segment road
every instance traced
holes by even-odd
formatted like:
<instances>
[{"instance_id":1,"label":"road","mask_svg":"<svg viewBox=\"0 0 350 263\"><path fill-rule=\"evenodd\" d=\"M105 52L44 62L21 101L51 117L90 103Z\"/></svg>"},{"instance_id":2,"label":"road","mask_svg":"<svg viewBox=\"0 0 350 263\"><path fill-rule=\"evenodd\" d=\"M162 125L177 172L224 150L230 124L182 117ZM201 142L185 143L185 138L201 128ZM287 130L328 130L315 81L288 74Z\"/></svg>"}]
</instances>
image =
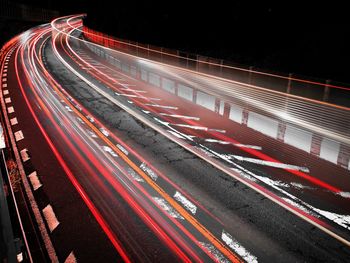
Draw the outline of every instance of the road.
<instances>
[{"instance_id":1,"label":"road","mask_svg":"<svg viewBox=\"0 0 350 263\"><path fill-rule=\"evenodd\" d=\"M243 85L219 78L156 62L105 48L87 41L81 33L81 16L68 16L29 30L15 38L1 67L3 100L19 150L27 149L30 160L22 159L38 207L45 221L45 226L59 262L68 258L84 262L140 261L144 262L165 261L267 262L272 260L282 262L316 261L343 262L350 259L350 231L349 132L349 109ZM42 246L47 248L51 244L43 237ZM49 253L48 260L54 257Z\"/></svg>"}]
</instances>

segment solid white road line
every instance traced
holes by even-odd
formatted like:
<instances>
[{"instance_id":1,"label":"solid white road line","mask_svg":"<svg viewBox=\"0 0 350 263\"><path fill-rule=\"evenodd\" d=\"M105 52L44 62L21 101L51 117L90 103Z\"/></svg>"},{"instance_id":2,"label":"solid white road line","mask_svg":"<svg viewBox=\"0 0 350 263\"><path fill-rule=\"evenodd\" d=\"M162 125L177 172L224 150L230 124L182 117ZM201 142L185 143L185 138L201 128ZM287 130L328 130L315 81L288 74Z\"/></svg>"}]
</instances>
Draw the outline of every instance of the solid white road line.
<instances>
[{"instance_id":1,"label":"solid white road line","mask_svg":"<svg viewBox=\"0 0 350 263\"><path fill-rule=\"evenodd\" d=\"M15 138L17 142L25 138L24 137L24 136L22 131L20 130L14 133L15 137Z\"/></svg>"},{"instance_id":2,"label":"solid white road line","mask_svg":"<svg viewBox=\"0 0 350 263\"><path fill-rule=\"evenodd\" d=\"M47 205L42 211L46 221L49 228L50 232L53 232L60 223L57 219L57 218L51 206L52 205Z\"/></svg>"},{"instance_id":3,"label":"solid white road line","mask_svg":"<svg viewBox=\"0 0 350 263\"><path fill-rule=\"evenodd\" d=\"M29 176L28 174L28 178L29 178L31 183L34 190L35 191L41 187L42 185L37 175L37 172L36 171L32 172Z\"/></svg>"},{"instance_id":4,"label":"solid white road line","mask_svg":"<svg viewBox=\"0 0 350 263\"><path fill-rule=\"evenodd\" d=\"M235 159L241 161L248 162L271 167L285 169L301 171L307 173L309 173L309 169L306 167L302 167L294 165L267 161L259 159L251 158L235 155L227 155L227 157L231 159Z\"/></svg>"}]
</instances>

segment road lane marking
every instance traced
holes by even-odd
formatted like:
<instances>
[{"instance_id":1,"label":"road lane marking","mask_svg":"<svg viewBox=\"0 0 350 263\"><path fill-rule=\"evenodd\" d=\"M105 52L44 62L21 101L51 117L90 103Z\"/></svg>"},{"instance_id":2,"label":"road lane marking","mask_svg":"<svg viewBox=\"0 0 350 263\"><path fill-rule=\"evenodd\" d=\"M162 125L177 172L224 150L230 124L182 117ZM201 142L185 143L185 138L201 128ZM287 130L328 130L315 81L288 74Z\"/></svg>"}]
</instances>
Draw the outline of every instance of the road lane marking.
<instances>
[{"instance_id":1,"label":"road lane marking","mask_svg":"<svg viewBox=\"0 0 350 263\"><path fill-rule=\"evenodd\" d=\"M104 136L109 137L109 132L104 128L102 127L98 129L100 130L100 131Z\"/></svg>"},{"instance_id":2,"label":"road lane marking","mask_svg":"<svg viewBox=\"0 0 350 263\"><path fill-rule=\"evenodd\" d=\"M76 263L77 261L73 251L68 255L68 256L64 262L65 263Z\"/></svg>"},{"instance_id":3,"label":"road lane marking","mask_svg":"<svg viewBox=\"0 0 350 263\"><path fill-rule=\"evenodd\" d=\"M203 242L199 242L200 245L215 258L215 261L221 263L230 263L230 261L218 250L212 244Z\"/></svg>"},{"instance_id":4,"label":"road lane marking","mask_svg":"<svg viewBox=\"0 0 350 263\"><path fill-rule=\"evenodd\" d=\"M228 233L224 230L222 232L222 240L234 251L240 256L247 262L252 263L258 263L257 257L254 256L241 245L239 244L237 240L236 240Z\"/></svg>"},{"instance_id":5,"label":"road lane marking","mask_svg":"<svg viewBox=\"0 0 350 263\"><path fill-rule=\"evenodd\" d=\"M157 181L158 177L158 175L150 168L143 162L140 166L140 167L153 181Z\"/></svg>"},{"instance_id":6,"label":"road lane marking","mask_svg":"<svg viewBox=\"0 0 350 263\"><path fill-rule=\"evenodd\" d=\"M174 209L165 199L158 197L153 197L153 199L160 207L162 209L172 217L175 218L179 219L184 220L184 217L181 216L179 212Z\"/></svg>"},{"instance_id":7,"label":"road lane marking","mask_svg":"<svg viewBox=\"0 0 350 263\"><path fill-rule=\"evenodd\" d=\"M195 215L197 210L197 206L195 205L183 195L180 192L176 191L176 193L174 195L174 199L181 203L182 205L194 215Z\"/></svg>"},{"instance_id":8,"label":"road lane marking","mask_svg":"<svg viewBox=\"0 0 350 263\"><path fill-rule=\"evenodd\" d=\"M35 191L41 187L42 185L37 175L37 172L36 171L32 172L29 176L28 174L28 178L29 178L31 183L34 190Z\"/></svg>"},{"instance_id":9,"label":"road lane marking","mask_svg":"<svg viewBox=\"0 0 350 263\"><path fill-rule=\"evenodd\" d=\"M165 116L176 118L188 119L193 120L199 121L200 119L199 117L195 117L183 115L170 114L166 113L159 113L160 115Z\"/></svg>"},{"instance_id":10,"label":"road lane marking","mask_svg":"<svg viewBox=\"0 0 350 263\"><path fill-rule=\"evenodd\" d=\"M23 162L25 162L29 160L30 158L28 154L28 152L27 148L24 149L20 151L20 152Z\"/></svg>"},{"instance_id":11,"label":"road lane marking","mask_svg":"<svg viewBox=\"0 0 350 263\"><path fill-rule=\"evenodd\" d=\"M258 159L245 157L236 155L232 155L228 154L230 155L225 155L230 159L235 159L240 161L253 163L261 165L284 169L290 170L294 170L301 171L307 173L309 173L309 169L307 167L303 167L295 165L280 163Z\"/></svg>"},{"instance_id":12,"label":"road lane marking","mask_svg":"<svg viewBox=\"0 0 350 263\"><path fill-rule=\"evenodd\" d=\"M218 140L214 139L205 139L206 142L215 143L217 143L227 145L231 145L242 148L248 148L258 150L262 150L262 147L260 146L251 145L241 144L237 144L227 141Z\"/></svg>"},{"instance_id":13,"label":"road lane marking","mask_svg":"<svg viewBox=\"0 0 350 263\"><path fill-rule=\"evenodd\" d=\"M89 115L85 117L92 123L94 123L95 119L94 121L94 118Z\"/></svg>"},{"instance_id":14,"label":"road lane marking","mask_svg":"<svg viewBox=\"0 0 350 263\"><path fill-rule=\"evenodd\" d=\"M24 136L22 131L20 130L14 133L15 137L15 138L17 142L25 138L24 137Z\"/></svg>"},{"instance_id":15,"label":"road lane marking","mask_svg":"<svg viewBox=\"0 0 350 263\"><path fill-rule=\"evenodd\" d=\"M342 191L343 192L339 192L338 194L343 197L346 198L350 198L350 192L346 192Z\"/></svg>"},{"instance_id":16,"label":"road lane marking","mask_svg":"<svg viewBox=\"0 0 350 263\"><path fill-rule=\"evenodd\" d=\"M7 73L3 73L3 77L7 77Z\"/></svg>"},{"instance_id":17,"label":"road lane marking","mask_svg":"<svg viewBox=\"0 0 350 263\"><path fill-rule=\"evenodd\" d=\"M3 88L7 88L7 83L3 83L2 86Z\"/></svg>"},{"instance_id":18,"label":"road lane marking","mask_svg":"<svg viewBox=\"0 0 350 263\"><path fill-rule=\"evenodd\" d=\"M12 126L18 124L18 121L16 117L11 119L10 118L10 122Z\"/></svg>"},{"instance_id":19,"label":"road lane marking","mask_svg":"<svg viewBox=\"0 0 350 263\"><path fill-rule=\"evenodd\" d=\"M145 103L144 105L152 107L154 107L168 109L172 109L177 110L178 108L179 107L171 106L161 105L157 104L153 104Z\"/></svg>"},{"instance_id":20,"label":"road lane marking","mask_svg":"<svg viewBox=\"0 0 350 263\"><path fill-rule=\"evenodd\" d=\"M115 145L120 149L118 150L120 150L126 155L130 154L129 153L122 145L118 144Z\"/></svg>"},{"instance_id":21,"label":"road lane marking","mask_svg":"<svg viewBox=\"0 0 350 263\"><path fill-rule=\"evenodd\" d=\"M42 211L45 219L49 228L50 232L52 233L60 223L57 218L55 214L51 205L47 205Z\"/></svg>"},{"instance_id":22,"label":"road lane marking","mask_svg":"<svg viewBox=\"0 0 350 263\"><path fill-rule=\"evenodd\" d=\"M23 254L21 251L18 255L17 253L16 260L17 258L17 262L23 262L24 257L23 259Z\"/></svg>"},{"instance_id":23,"label":"road lane marking","mask_svg":"<svg viewBox=\"0 0 350 263\"><path fill-rule=\"evenodd\" d=\"M7 78L5 77L6 78L2 78L2 82L7 82Z\"/></svg>"},{"instance_id":24,"label":"road lane marking","mask_svg":"<svg viewBox=\"0 0 350 263\"><path fill-rule=\"evenodd\" d=\"M7 104L11 103L11 99L12 98L8 97L6 98L5 99L5 103Z\"/></svg>"},{"instance_id":25,"label":"road lane marking","mask_svg":"<svg viewBox=\"0 0 350 263\"><path fill-rule=\"evenodd\" d=\"M167 131L176 137L182 139L186 140L187 138L178 133L171 130L167 130Z\"/></svg>"},{"instance_id":26,"label":"road lane marking","mask_svg":"<svg viewBox=\"0 0 350 263\"><path fill-rule=\"evenodd\" d=\"M121 83L118 84L125 87L133 86L137 86L135 84Z\"/></svg>"},{"instance_id":27,"label":"road lane marking","mask_svg":"<svg viewBox=\"0 0 350 263\"><path fill-rule=\"evenodd\" d=\"M14 110L13 106L7 108L8 113L13 113L14 111Z\"/></svg>"}]
</instances>

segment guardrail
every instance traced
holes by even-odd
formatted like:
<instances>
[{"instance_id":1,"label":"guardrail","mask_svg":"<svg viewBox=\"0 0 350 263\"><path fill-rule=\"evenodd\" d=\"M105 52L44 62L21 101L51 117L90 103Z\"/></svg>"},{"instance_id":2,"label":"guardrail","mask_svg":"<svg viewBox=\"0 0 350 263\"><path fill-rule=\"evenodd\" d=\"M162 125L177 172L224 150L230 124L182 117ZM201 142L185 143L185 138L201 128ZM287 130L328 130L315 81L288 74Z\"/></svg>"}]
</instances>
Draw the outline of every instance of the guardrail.
<instances>
[{"instance_id":1,"label":"guardrail","mask_svg":"<svg viewBox=\"0 0 350 263\"><path fill-rule=\"evenodd\" d=\"M245 84L264 88L280 92L304 97L315 100L346 107L350 107L350 87L343 85L339 85L335 82L330 80L320 81L315 80L298 78L292 74L282 75L254 70L252 67L246 68L236 66L231 62L226 61L213 58L155 46L124 40L96 31L83 25L83 33L85 38L93 42L134 55L160 62L183 67L192 70L239 82Z\"/></svg>"}]
</instances>

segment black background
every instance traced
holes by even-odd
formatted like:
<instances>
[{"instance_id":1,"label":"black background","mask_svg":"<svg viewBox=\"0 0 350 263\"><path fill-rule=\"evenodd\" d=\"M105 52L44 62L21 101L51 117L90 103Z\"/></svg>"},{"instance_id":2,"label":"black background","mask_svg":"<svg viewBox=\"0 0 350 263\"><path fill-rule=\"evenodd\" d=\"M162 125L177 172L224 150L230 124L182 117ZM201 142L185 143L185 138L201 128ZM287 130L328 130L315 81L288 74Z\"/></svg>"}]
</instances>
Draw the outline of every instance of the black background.
<instances>
[{"instance_id":1,"label":"black background","mask_svg":"<svg viewBox=\"0 0 350 263\"><path fill-rule=\"evenodd\" d=\"M310 1L229 1L127 1L100 0L91 2L79 0L43 1L38 0L29 2L38 5L58 9L64 14L84 12L88 14L85 23L92 28L123 38L145 43L192 52L230 60L245 65L272 71L284 73L293 73L325 79L330 79L350 83L350 76L347 64L350 58L349 43L350 24L348 17L349 10L344 3L339 3L335 1Z\"/></svg>"}]
</instances>

